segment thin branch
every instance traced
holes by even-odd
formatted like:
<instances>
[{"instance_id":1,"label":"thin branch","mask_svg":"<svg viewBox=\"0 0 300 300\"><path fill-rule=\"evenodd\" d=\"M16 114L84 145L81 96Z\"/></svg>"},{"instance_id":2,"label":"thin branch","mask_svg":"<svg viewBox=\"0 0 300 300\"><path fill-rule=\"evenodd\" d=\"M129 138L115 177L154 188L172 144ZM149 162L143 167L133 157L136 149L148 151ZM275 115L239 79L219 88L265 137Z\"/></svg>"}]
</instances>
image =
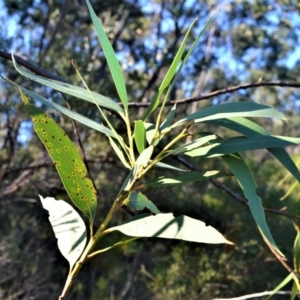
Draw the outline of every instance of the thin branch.
<instances>
[{"instance_id":1,"label":"thin branch","mask_svg":"<svg viewBox=\"0 0 300 300\"><path fill-rule=\"evenodd\" d=\"M42 68L31 62L20 57L21 56L14 55L14 57L19 64L27 68L36 74L47 78L63 82L67 83L67 81L63 78L48 71ZM4 51L0 49L0 57L1 57L7 60L12 60L12 54L9 52Z\"/></svg>"},{"instance_id":2,"label":"thin branch","mask_svg":"<svg viewBox=\"0 0 300 300\"><path fill-rule=\"evenodd\" d=\"M211 98L219 96L224 94L231 93L235 92L235 91L248 89L266 86L286 87L299 88L300 88L300 82L296 82L290 81L291 82L281 81L271 81L267 82L259 81L261 82L247 83L241 84L239 85L226 88L214 91L204 95L200 95L192 97L182 99L178 100L171 100L166 103L166 106L172 106L175 104L180 105L187 104L199 101L207 100ZM141 103L129 102L127 106L134 108L147 107L151 104L149 103Z\"/></svg>"}]
</instances>

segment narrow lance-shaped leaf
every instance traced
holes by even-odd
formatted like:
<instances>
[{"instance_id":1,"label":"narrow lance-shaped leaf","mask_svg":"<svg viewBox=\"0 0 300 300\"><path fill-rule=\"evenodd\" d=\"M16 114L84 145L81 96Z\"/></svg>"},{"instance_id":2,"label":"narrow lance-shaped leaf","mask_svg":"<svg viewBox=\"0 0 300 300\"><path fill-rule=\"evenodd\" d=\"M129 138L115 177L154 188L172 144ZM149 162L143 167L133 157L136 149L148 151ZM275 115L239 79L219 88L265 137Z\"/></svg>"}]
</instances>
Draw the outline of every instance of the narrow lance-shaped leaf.
<instances>
[{"instance_id":1,"label":"narrow lance-shaped leaf","mask_svg":"<svg viewBox=\"0 0 300 300\"><path fill-rule=\"evenodd\" d=\"M176 54L173 61L166 74L159 88L157 93L154 97L146 111L143 117L144 122L154 110L158 107L160 100L161 95L168 86L172 80L174 76L180 62L185 49L185 46L189 35L197 19L195 19L190 26L187 32L186 33L177 53ZM164 102L167 100L165 98Z\"/></svg>"},{"instance_id":2,"label":"narrow lance-shaped leaf","mask_svg":"<svg viewBox=\"0 0 300 300\"><path fill-rule=\"evenodd\" d=\"M96 191L91 180L87 176L87 171L85 166L76 147L60 127L40 109L30 104L21 89L20 90L21 95L26 107L27 112L32 119L34 125L34 129L45 147L55 166L57 171L61 178L63 184L69 196L76 206L86 214L92 222L94 220L97 203Z\"/></svg>"},{"instance_id":3,"label":"narrow lance-shaped leaf","mask_svg":"<svg viewBox=\"0 0 300 300\"><path fill-rule=\"evenodd\" d=\"M149 210L153 213L155 214L159 214L160 212L154 203L148 199L145 195L139 192L134 191L130 193L129 194L128 198L122 203L125 205L139 211L140 210L148 209Z\"/></svg>"},{"instance_id":4,"label":"narrow lance-shaped leaf","mask_svg":"<svg viewBox=\"0 0 300 300\"><path fill-rule=\"evenodd\" d=\"M297 233L294 243L293 249L294 253L294 271L296 271L298 273L300 270L300 230L297 224L295 223L294 222L294 227Z\"/></svg>"},{"instance_id":5,"label":"narrow lance-shaped leaf","mask_svg":"<svg viewBox=\"0 0 300 300\"><path fill-rule=\"evenodd\" d=\"M213 171L204 171L200 172L196 171L185 172L184 174L174 177L168 177L162 176L152 181L145 184L145 185L152 186L166 186L183 184L198 181L208 180L214 178L218 178L233 175L231 174L215 170L211 170Z\"/></svg>"},{"instance_id":6,"label":"narrow lance-shaped leaf","mask_svg":"<svg viewBox=\"0 0 300 300\"><path fill-rule=\"evenodd\" d=\"M36 82L54 89L65 94L70 95L75 97L89 102L94 103L94 101L91 97L89 93L86 89L73 85L63 82L42 77L21 69L17 63L13 55L12 56L12 60L15 67L18 72L22 75ZM95 100L98 104L100 106L119 113L122 116L124 116L124 112L122 108L115 101L95 92L91 92Z\"/></svg>"},{"instance_id":7,"label":"narrow lance-shaped leaf","mask_svg":"<svg viewBox=\"0 0 300 300\"><path fill-rule=\"evenodd\" d=\"M86 228L84 223L80 216L74 208L63 200L57 200L50 197L44 198L41 196L39 196L43 206L49 213L49 220L51 224L56 237L58 241L58 245L59 249L62 254L68 261L70 265L70 270L71 270L79 258L83 251L85 247L87 239Z\"/></svg>"},{"instance_id":8,"label":"narrow lance-shaped leaf","mask_svg":"<svg viewBox=\"0 0 300 300\"><path fill-rule=\"evenodd\" d=\"M164 131L163 130L168 128L173 122L176 112L176 104L175 104L170 111L167 116L166 121L165 119L163 123L162 123L160 127L160 131Z\"/></svg>"},{"instance_id":9,"label":"narrow lance-shaped leaf","mask_svg":"<svg viewBox=\"0 0 300 300\"><path fill-rule=\"evenodd\" d=\"M257 186L254 178L250 170L244 160L237 153L236 156L231 156L227 155L222 157L225 162L228 166L237 179L242 189L245 196L249 201L248 204L251 212L260 232L265 238L272 248L284 257L283 253L279 249L274 240L267 224L266 221L261 199L256 193Z\"/></svg>"},{"instance_id":10,"label":"narrow lance-shaped leaf","mask_svg":"<svg viewBox=\"0 0 300 300\"><path fill-rule=\"evenodd\" d=\"M273 108L269 106L264 105L252 102L235 102L231 103L227 103L214 106L207 107L200 110L175 123L170 127L176 127L185 123L192 120L197 123L197 122L201 122L218 119L224 118L237 117L255 117L272 118L276 118L286 120L286 117L281 113Z\"/></svg>"},{"instance_id":11,"label":"narrow lance-shaped leaf","mask_svg":"<svg viewBox=\"0 0 300 300\"><path fill-rule=\"evenodd\" d=\"M108 136L110 143L115 152L119 158L120 160L126 168L131 169L131 167L128 162L125 156L123 151L122 150L118 145L112 138Z\"/></svg>"},{"instance_id":12,"label":"narrow lance-shaped leaf","mask_svg":"<svg viewBox=\"0 0 300 300\"><path fill-rule=\"evenodd\" d=\"M22 90L24 94L45 105L69 117L83 124L104 134L108 136L116 137L115 136L115 134L108 128L86 117L64 107L58 104L48 100L35 93L32 92L7 79L3 77L0 75L1 78Z\"/></svg>"},{"instance_id":13,"label":"narrow lance-shaped leaf","mask_svg":"<svg viewBox=\"0 0 300 300\"><path fill-rule=\"evenodd\" d=\"M95 13L89 1L86 0L87 5L94 25L97 33L98 38L102 48L113 79L115 85L119 96L121 100L126 112L128 109L128 104L127 93L124 79L122 71L113 49L108 38L105 33L101 22Z\"/></svg>"},{"instance_id":14,"label":"narrow lance-shaped leaf","mask_svg":"<svg viewBox=\"0 0 300 300\"><path fill-rule=\"evenodd\" d=\"M146 133L144 123L142 120L137 120L139 121L135 121L134 135L136 146L140 154L141 153L143 152L145 148L146 138Z\"/></svg>"},{"instance_id":15,"label":"narrow lance-shaped leaf","mask_svg":"<svg viewBox=\"0 0 300 300\"><path fill-rule=\"evenodd\" d=\"M200 156L200 153L203 157L203 150L205 149L209 150L205 153L205 157L209 157L217 155L231 154L233 152L241 152L253 150L264 149L268 147L270 148L281 147L292 145L298 145L300 142L300 138L295 138L280 136L267 136L260 135L248 138L244 137L240 137L230 138L219 143L214 144L205 148L197 148L190 151L185 152L186 155L193 156Z\"/></svg>"},{"instance_id":16,"label":"narrow lance-shaped leaf","mask_svg":"<svg viewBox=\"0 0 300 300\"><path fill-rule=\"evenodd\" d=\"M270 133L260 126L252 121L245 118L239 117L234 118L222 119L206 121L205 123L211 124L224 127L240 133L244 135L249 137L253 137L257 135L270 135ZM267 148L268 151L277 158L286 169L300 182L300 173L296 165L287 152L284 148Z\"/></svg>"},{"instance_id":17,"label":"narrow lance-shaped leaf","mask_svg":"<svg viewBox=\"0 0 300 300\"><path fill-rule=\"evenodd\" d=\"M234 244L229 241L219 232L211 226L207 226L204 222L185 216L174 217L172 213L162 213L154 216L150 216L146 214L139 215L129 220L118 226L107 229L107 232L119 231L126 235L136 237L155 237L172 239L176 239L200 243L217 244L221 243Z\"/></svg>"},{"instance_id":18,"label":"narrow lance-shaped leaf","mask_svg":"<svg viewBox=\"0 0 300 300\"><path fill-rule=\"evenodd\" d=\"M138 178L139 178L139 174L148 164L152 155L154 148L153 146L150 146L144 150L140 155L136 161L134 165L124 182L120 190L120 193L124 191L129 191L131 186L132 182Z\"/></svg>"}]
</instances>

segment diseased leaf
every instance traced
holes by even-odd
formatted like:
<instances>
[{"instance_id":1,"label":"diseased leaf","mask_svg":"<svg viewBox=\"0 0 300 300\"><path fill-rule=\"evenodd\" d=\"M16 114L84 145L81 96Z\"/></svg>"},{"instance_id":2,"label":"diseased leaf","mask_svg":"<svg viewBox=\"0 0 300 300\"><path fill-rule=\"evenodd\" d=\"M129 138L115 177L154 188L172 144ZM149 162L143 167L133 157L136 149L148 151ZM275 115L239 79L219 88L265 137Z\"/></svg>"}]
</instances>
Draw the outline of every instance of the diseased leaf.
<instances>
[{"instance_id":1,"label":"diseased leaf","mask_svg":"<svg viewBox=\"0 0 300 300\"><path fill-rule=\"evenodd\" d=\"M86 228L84 223L80 216L72 206L62 200L57 200L51 197L44 198L41 196L39 196L43 206L49 213L49 220L51 224L56 237L58 241L58 245L59 249L62 254L68 261L70 265L70 270L71 270L79 258L83 251L85 247L87 239Z\"/></svg>"},{"instance_id":2,"label":"diseased leaf","mask_svg":"<svg viewBox=\"0 0 300 300\"><path fill-rule=\"evenodd\" d=\"M145 184L145 185L152 186L164 186L177 185L192 182L199 181L208 180L212 178L217 178L226 176L230 176L231 174L215 170L211 170L213 171L205 171L201 172L195 171L185 172L184 174L174 177L168 177L162 176L152 181Z\"/></svg>"},{"instance_id":3,"label":"diseased leaf","mask_svg":"<svg viewBox=\"0 0 300 300\"><path fill-rule=\"evenodd\" d=\"M76 147L60 127L40 109L29 103L26 97L20 88L20 92L26 108L27 112L33 121L34 129L45 147L55 166L57 171L61 178L63 184L69 196L76 206L81 210L89 217L91 221L94 219L97 205L97 201L96 192L92 182L87 176L87 170Z\"/></svg>"},{"instance_id":4,"label":"diseased leaf","mask_svg":"<svg viewBox=\"0 0 300 300\"><path fill-rule=\"evenodd\" d=\"M110 42L105 33L101 22L95 13L89 1L86 0L87 5L94 25L97 33L98 38L108 65L115 85L119 96L126 112L128 109L128 103L126 87L122 71L112 46L111 46Z\"/></svg>"},{"instance_id":5,"label":"diseased leaf","mask_svg":"<svg viewBox=\"0 0 300 300\"><path fill-rule=\"evenodd\" d=\"M200 243L217 244L221 243L234 244L228 240L212 226L207 226L204 222L185 216L174 217L172 213L161 213L154 216L149 216L149 214L145 214L139 215L118 226L107 229L109 232L117 230L128 236L139 237L155 237L172 239L176 239Z\"/></svg>"},{"instance_id":6,"label":"diseased leaf","mask_svg":"<svg viewBox=\"0 0 300 300\"><path fill-rule=\"evenodd\" d=\"M160 212L153 202L149 200L146 196L139 192L134 191L130 193L128 197L124 202L124 204L136 210L143 210L146 208L155 214L159 214Z\"/></svg>"}]
</instances>

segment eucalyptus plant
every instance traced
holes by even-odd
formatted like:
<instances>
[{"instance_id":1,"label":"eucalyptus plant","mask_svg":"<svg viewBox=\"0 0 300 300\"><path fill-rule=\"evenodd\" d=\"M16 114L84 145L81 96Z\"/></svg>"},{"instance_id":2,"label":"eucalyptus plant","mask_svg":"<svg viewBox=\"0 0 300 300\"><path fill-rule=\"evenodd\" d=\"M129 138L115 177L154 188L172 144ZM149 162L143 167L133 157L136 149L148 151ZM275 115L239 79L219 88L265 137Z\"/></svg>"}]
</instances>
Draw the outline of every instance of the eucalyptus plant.
<instances>
[{"instance_id":1,"label":"eucalyptus plant","mask_svg":"<svg viewBox=\"0 0 300 300\"><path fill-rule=\"evenodd\" d=\"M12 57L15 68L20 74L40 84L60 92L95 104L101 115L101 122L96 122L63 106L49 100L3 77L3 79L18 87L27 111L34 125L34 129L50 156L65 188L74 206L62 200L40 196L43 207L49 212L49 218L58 242L58 247L69 263L69 274L59 300L65 299L74 279L85 262L96 255L143 237L156 237L214 244L221 243L233 244L214 228L201 221L185 216L176 217L171 213L161 213L157 207L143 192L144 187L161 187L188 183L226 176L235 176L248 202L251 213L264 240L280 257L285 257L277 246L267 225L261 199L256 192L257 185L249 167L239 152L260 149L267 149L289 172L299 182L300 174L296 165L283 147L300 143L300 138L272 135L255 122L255 118L274 118L286 121L285 116L274 108L253 102L232 102L206 107L180 119L176 119L176 104L166 113L168 99L181 71L212 18L207 23L189 49L187 49L187 41L197 18L189 27L175 57L148 108L140 119L134 120L129 110L125 80L119 63L103 27L88 0L87 5L120 100L122 105L105 96L90 90L74 63L72 63L85 88L38 76L19 67L17 61ZM123 166L128 169L128 176L118 190L109 210L100 226L95 230L95 219L99 217L96 212L98 199L95 187L88 175L86 167L76 146L55 121L45 114L43 110L29 102L29 98L41 103L105 135ZM195 171L177 167L165 161L166 157L183 155L205 159L220 157L230 170L228 173L217 170ZM138 212L147 209L149 213L138 214L117 226L109 227L110 222L115 214L122 206L127 206ZM130 237L104 249L95 249L96 243L105 236L117 230ZM209 124L226 128L239 135L224 139L212 132L200 131L195 128L196 124ZM151 180L147 179L147 175L153 167L168 168L174 172L174 177L160 176ZM126 126L126 138L112 125L112 115L117 116ZM76 209L80 210L88 221L89 229ZM299 291L299 282L295 279L296 285ZM188 135L192 141L185 142Z\"/></svg>"}]
</instances>

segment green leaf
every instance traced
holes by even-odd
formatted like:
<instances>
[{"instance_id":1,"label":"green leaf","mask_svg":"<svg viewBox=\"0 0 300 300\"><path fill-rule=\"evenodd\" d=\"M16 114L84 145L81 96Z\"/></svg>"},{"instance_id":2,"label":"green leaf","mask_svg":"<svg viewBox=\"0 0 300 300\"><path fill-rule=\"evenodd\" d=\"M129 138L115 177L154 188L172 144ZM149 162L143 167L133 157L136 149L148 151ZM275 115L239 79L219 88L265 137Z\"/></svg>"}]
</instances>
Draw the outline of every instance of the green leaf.
<instances>
[{"instance_id":1,"label":"green leaf","mask_svg":"<svg viewBox=\"0 0 300 300\"><path fill-rule=\"evenodd\" d=\"M74 208L63 200L57 200L51 197L44 198L41 196L39 196L43 206L49 213L49 220L58 241L58 246L60 251L64 257L68 260L70 267L70 272L79 258L83 251L85 247L87 239L86 228L84 223L80 216Z\"/></svg>"},{"instance_id":2,"label":"green leaf","mask_svg":"<svg viewBox=\"0 0 300 300\"><path fill-rule=\"evenodd\" d=\"M207 107L190 115L183 119L177 122L171 126L173 128L183 124L189 121L194 120L194 122L201 122L218 119L234 117L253 117L276 118L286 120L285 116L281 113L273 108L269 106L264 105L252 102L234 102L232 103L227 103L214 106Z\"/></svg>"},{"instance_id":3,"label":"green leaf","mask_svg":"<svg viewBox=\"0 0 300 300\"><path fill-rule=\"evenodd\" d=\"M298 294L299 292L298 287L297 289L297 285L295 281L296 280L294 280L292 288L290 300L294 300Z\"/></svg>"},{"instance_id":4,"label":"green leaf","mask_svg":"<svg viewBox=\"0 0 300 300\"><path fill-rule=\"evenodd\" d=\"M286 199L299 185L299 182L297 181L295 181L291 186L287 192L280 198L281 201Z\"/></svg>"},{"instance_id":5,"label":"green leaf","mask_svg":"<svg viewBox=\"0 0 300 300\"><path fill-rule=\"evenodd\" d=\"M83 88L66 83L39 76L27 71L21 69L17 63L13 55L12 56L12 60L17 71L22 75L36 82L54 89L65 94L67 94L94 104L94 101L87 90ZM95 92L91 92L95 100L99 106L104 107L112 111L118 112L122 116L124 116L124 112L122 108L117 103L110 99L102 95Z\"/></svg>"},{"instance_id":6,"label":"green leaf","mask_svg":"<svg viewBox=\"0 0 300 300\"><path fill-rule=\"evenodd\" d=\"M151 102L145 113L143 117L144 122L154 110L158 107L160 100L161 95L168 86L172 80L174 76L180 62L185 49L186 43L189 35L197 19L195 19L190 26L184 37L184 38L174 58L171 65L168 70L155 96ZM163 100L166 101L167 99Z\"/></svg>"},{"instance_id":7,"label":"green leaf","mask_svg":"<svg viewBox=\"0 0 300 300\"><path fill-rule=\"evenodd\" d=\"M135 122L134 135L136 146L140 154L141 153L142 153L145 148L146 136L146 132L144 124L144 122L140 120L136 121Z\"/></svg>"},{"instance_id":8,"label":"green leaf","mask_svg":"<svg viewBox=\"0 0 300 300\"><path fill-rule=\"evenodd\" d=\"M295 223L294 222L294 227L297 233L294 243L293 249L294 253L294 271L298 273L299 273L300 269L300 230L297 224Z\"/></svg>"},{"instance_id":9,"label":"green leaf","mask_svg":"<svg viewBox=\"0 0 300 300\"><path fill-rule=\"evenodd\" d=\"M235 152L240 152L253 150L269 148L282 147L292 145L296 145L300 143L300 138L295 138L280 136L267 136L260 135L248 138L244 137L238 137L230 138L224 141L220 144L210 150L207 155L209 156L212 154L229 154Z\"/></svg>"},{"instance_id":10,"label":"green leaf","mask_svg":"<svg viewBox=\"0 0 300 300\"><path fill-rule=\"evenodd\" d=\"M139 192L134 191L130 193L128 197L124 202L124 204L136 210L144 210L145 208L149 209L152 213L157 214L161 213L160 212L153 202L149 200L146 196Z\"/></svg>"},{"instance_id":11,"label":"green leaf","mask_svg":"<svg viewBox=\"0 0 300 300\"><path fill-rule=\"evenodd\" d=\"M176 111L176 104L175 104L170 111L167 116L167 117L161 125L160 127L160 131L163 131L165 129L170 128L168 127L172 124L175 117Z\"/></svg>"},{"instance_id":12,"label":"green leaf","mask_svg":"<svg viewBox=\"0 0 300 300\"><path fill-rule=\"evenodd\" d=\"M42 142L53 162L65 188L69 196L76 206L86 214L92 223L94 218L97 205L96 191L91 180L87 176L87 170L76 147L60 127L40 109L28 103L28 101L21 89L20 92L28 114L32 120L34 125L34 129Z\"/></svg>"},{"instance_id":13,"label":"green leaf","mask_svg":"<svg viewBox=\"0 0 300 300\"><path fill-rule=\"evenodd\" d=\"M212 125L222 126L229 129L233 130L242 134L249 137L253 137L257 135L271 135L265 129L250 120L240 117L235 118L223 119L207 121L204 123L214 124ZM297 167L294 162L284 148L272 148L271 149L267 149L273 156L277 158L286 169L300 182L300 173Z\"/></svg>"},{"instance_id":14,"label":"green leaf","mask_svg":"<svg viewBox=\"0 0 300 300\"><path fill-rule=\"evenodd\" d=\"M281 282L280 282L272 292L268 298L269 299L281 289L290 282L293 278L293 274L291 273Z\"/></svg>"},{"instance_id":15,"label":"green leaf","mask_svg":"<svg viewBox=\"0 0 300 300\"><path fill-rule=\"evenodd\" d=\"M128 236L141 237L155 237L172 239L176 239L200 243L217 244L221 243L234 244L228 240L212 226L207 226L204 222L185 216L174 217L172 213L161 213L154 216L149 216L149 214L145 214L139 215L118 226L107 229L108 232L117 230Z\"/></svg>"},{"instance_id":16,"label":"green leaf","mask_svg":"<svg viewBox=\"0 0 300 300\"><path fill-rule=\"evenodd\" d=\"M1 77L1 74L0 76L1 78L22 90L23 93L28 96L33 98L34 100L38 101L55 110L62 113L67 116L87 126L100 132L106 134L104 135L115 137L115 134L108 128L79 114L60 105L50 101L44 98L39 95L32 92L24 88L5 78Z\"/></svg>"},{"instance_id":17,"label":"green leaf","mask_svg":"<svg viewBox=\"0 0 300 300\"><path fill-rule=\"evenodd\" d=\"M222 157L222 158L228 166L237 179L242 189L245 196L249 201L248 204L251 212L260 232L265 238L273 249L277 252L284 257L284 256L277 246L273 238L266 221L261 199L256 193L257 186L254 178L250 170L244 160L237 153L236 156L231 156L227 155Z\"/></svg>"},{"instance_id":18,"label":"green leaf","mask_svg":"<svg viewBox=\"0 0 300 300\"><path fill-rule=\"evenodd\" d=\"M131 169L131 167L128 162L126 158L125 157L124 152L122 150L112 138L108 136L110 143L115 152L116 153L120 160L126 168Z\"/></svg>"},{"instance_id":19,"label":"green leaf","mask_svg":"<svg viewBox=\"0 0 300 300\"><path fill-rule=\"evenodd\" d=\"M185 156L186 155L194 157L198 156L212 157L221 156L226 154L230 154L234 152L240 152L261 149L276 147L280 147L292 145L296 145L300 143L300 138L295 138L280 136L260 136L258 135L250 138L242 137L238 137L230 138L226 140L219 143L215 143L209 146L194 149L190 151L185 152Z\"/></svg>"},{"instance_id":20,"label":"green leaf","mask_svg":"<svg viewBox=\"0 0 300 300\"><path fill-rule=\"evenodd\" d=\"M119 96L126 112L128 109L128 101L126 88L124 79L122 71L112 46L111 46L110 42L105 33L101 22L95 13L89 1L86 0L87 5L94 25L97 33L98 39L100 43L109 68L115 85Z\"/></svg>"},{"instance_id":21,"label":"green leaf","mask_svg":"<svg viewBox=\"0 0 300 300\"><path fill-rule=\"evenodd\" d=\"M208 180L212 178L217 178L226 176L230 176L231 174L215 170L211 170L213 171L202 171L204 172L193 171L187 172L179 176L173 177L168 177L162 176L152 181L145 184L145 185L152 186L166 186L182 184L191 182L198 181Z\"/></svg>"}]
</instances>

